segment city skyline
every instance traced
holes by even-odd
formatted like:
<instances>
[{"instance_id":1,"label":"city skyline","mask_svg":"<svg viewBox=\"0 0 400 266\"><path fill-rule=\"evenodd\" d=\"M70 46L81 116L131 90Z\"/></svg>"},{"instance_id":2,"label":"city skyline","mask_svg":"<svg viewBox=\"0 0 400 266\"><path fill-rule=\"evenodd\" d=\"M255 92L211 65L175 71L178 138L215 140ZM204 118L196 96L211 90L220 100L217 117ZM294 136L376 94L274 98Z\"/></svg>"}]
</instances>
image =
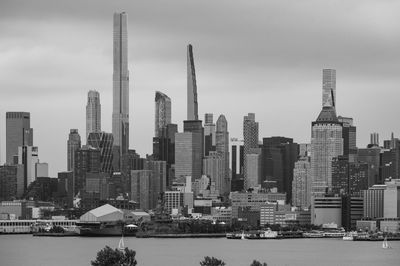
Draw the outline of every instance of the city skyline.
<instances>
[{"instance_id":1,"label":"city skyline","mask_svg":"<svg viewBox=\"0 0 400 266\"><path fill-rule=\"evenodd\" d=\"M154 129L153 122L154 113L153 101L154 93L158 88L169 95L174 104L172 123L177 123L182 133L182 122L186 118L184 96L186 79L185 47L189 42L193 44L195 50L197 78L200 104L199 117L205 113L224 114L229 122L230 136L241 138L242 117L249 112L254 112L260 125L260 137L279 135L293 138L297 143L310 142L310 122L315 120L320 110L321 85L321 68L337 69L338 115L352 116L358 128L357 147L365 147L372 132L380 132L381 140L389 138L392 131L399 135L399 124L394 123L398 109L393 101L396 97L397 77L392 73L399 63L397 50L385 49L379 58L373 54L379 46L366 36L356 34L353 41L359 41L366 37L369 42L363 43L368 49L356 52L348 42L328 44L321 40L322 46L335 48L346 54L352 51L358 66L348 62L343 55L335 58L338 53L335 49L323 49L332 53L326 56L316 53L305 53L311 63L303 69L297 65L302 48L293 61L288 60L290 55L283 57L283 62L277 65L273 55L256 46L251 51L241 42L222 45L225 39L220 37L210 49L213 40L200 38L194 35L178 38L161 49L162 45L152 42L155 35L148 36L140 30L145 20L132 9L136 6L114 7L100 5L101 17L89 12L94 21L79 21L81 28L76 34L86 36L79 47L87 52L83 57L95 65L104 64L100 68L77 70L62 68L61 83L32 70L40 66L36 56L41 54L43 45L47 54L58 53L52 66L58 68L64 63L87 66L75 57L68 59L64 55L77 47L73 40L62 46L59 38L45 46L46 32L52 27L42 25L38 19L39 10L36 6L28 19L39 24L38 36L33 39L17 23L13 26L22 34L18 38L28 38L34 49L20 50L22 43L10 50L17 37L8 34L10 29L5 23L10 17L4 13L0 26L4 31L4 60L0 66L2 83L1 112L0 121L2 130L0 134L1 162L5 162L5 111L23 111L31 113L31 126L34 130L35 146L39 147L41 160L49 163L51 177L57 172L65 170L66 145L69 129L76 128L85 133L85 104L87 90L97 87L102 99L104 131L111 132L111 98L112 84L111 69L112 51L110 37L110 17L115 10L124 10L135 19L128 24L129 36L136 41L127 49L131 57L128 64L135 77L131 83L130 112L130 148L135 149L143 156L151 153L152 139L148 137ZM391 31L396 24L396 17L391 17L389 12L388 18L380 20L378 28L372 28L373 33L386 27L379 35L395 46L399 41L398 35ZM50 5L61 18L52 15L51 20L70 30L78 25L65 23L70 19L79 19L79 15L65 13ZM239 29L226 37L240 40L243 35L250 40L257 40L257 34ZM364 6L364 16L357 23L371 16L376 20L380 17L371 9L371 2ZM18 61L19 56L27 56L24 66L28 71L23 71L9 60ZM202 25L196 14L193 24L202 26L198 31L210 30L210 38L216 31ZM374 67L376 61L386 59L388 66L384 71ZM67 93L59 90L70 83L65 80L78 80ZM232 107L227 104L219 105L219 99L229 94L228 101L234 103ZM59 117L66 120L62 125L44 122ZM275 43L262 39L260 43L264 46L276 49ZM342 13L342 18L356 30L360 25L352 24L349 17ZM1 10L10 11L16 8L3 2ZM159 77L153 82L146 82L153 72ZM222 23L217 30L230 29L229 24ZM26 75L22 81L15 77L12 81L7 76ZM228 7L232 13L243 4L239 4ZM239 72L234 66L240 62L245 63ZM291 32L278 27L284 34L279 41ZM280 56L285 55L284 47L276 52ZM307 24L308 20L300 15L300 22ZM49 140L47 132L53 132L55 137ZM92 36L85 32L95 26ZM380 4L381 8L386 10L394 8ZM284 81L288 74L292 77L289 83ZM146 58L150 52L159 56ZM272 65L265 65L263 61L273 61ZM44 106L38 107L42 100L47 101ZM243 23L251 25L256 21L251 20ZM176 11L169 9L167 14L172 15ZM21 14L30 4L22 6ZM205 11L205 4L200 6L200 11ZM285 14L293 10L283 8ZM211 13L211 20L219 13ZM321 19L317 14L310 12L317 19ZM56 85L54 92L47 89ZM53 150L57 146L63 148L58 151ZM228 15L228 22L235 21ZM365 104L359 104L360 96ZM61 97L64 103L55 100ZM143 6L144 11L148 12L147 6ZM280 117L273 117L279 111ZM269 30L270 23L264 24ZM279 21L284 18L274 16ZM170 62L172 69L167 69ZM254 16L260 20L264 17ZM391 52L390 58L385 54ZM252 96L247 95L250 89ZM146 49L148 43L153 44ZM165 26L157 25L160 29Z\"/></svg>"}]
</instances>

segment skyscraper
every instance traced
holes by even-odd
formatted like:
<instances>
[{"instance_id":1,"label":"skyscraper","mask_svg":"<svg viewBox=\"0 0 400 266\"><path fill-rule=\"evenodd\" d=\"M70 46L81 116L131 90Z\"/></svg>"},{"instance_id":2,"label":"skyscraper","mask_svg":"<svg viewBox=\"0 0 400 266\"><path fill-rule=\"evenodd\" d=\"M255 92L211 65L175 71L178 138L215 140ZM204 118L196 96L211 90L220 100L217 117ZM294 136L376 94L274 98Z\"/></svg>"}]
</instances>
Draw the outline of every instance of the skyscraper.
<instances>
[{"instance_id":1,"label":"skyscraper","mask_svg":"<svg viewBox=\"0 0 400 266\"><path fill-rule=\"evenodd\" d=\"M223 180L222 193L229 193L230 191L230 185L229 162L229 139L228 124L226 119L224 115L220 115L217 121L216 126L216 149L217 153L221 155L223 164Z\"/></svg>"},{"instance_id":2,"label":"skyscraper","mask_svg":"<svg viewBox=\"0 0 400 266\"><path fill-rule=\"evenodd\" d=\"M211 113L207 113L205 114L204 133L204 154L205 156L209 155L210 150L211 151L215 151L216 139L216 134L215 129L216 131L216 126L213 122L213 114Z\"/></svg>"},{"instance_id":3,"label":"skyscraper","mask_svg":"<svg viewBox=\"0 0 400 266\"><path fill-rule=\"evenodd\" d=\"M113 42L113 106L112 131L114 138L114 145L119 147L119 151L121 156L128 153L129 143L129 82L128 59L128 44L127 21L127 14L123 12L121 13L114 13Z\"/></svg>"},{"instance_id":4,"label":"skyscraper","mask_svg":"<svg viewBox=\"0 0 400 266\"><path fill-rule=\"evenodd\" d=\"M73 171L74 169L75 157L75 153L80 147L81 149L81 139L77 129L70 129L70 132L69 137L67 143L67 170L69 171Z\"/></svg>"},{"instance_id":5,"label":"skyscraper","mask_svg":"<svg viewBox=\"0 0 400 266\"><path fill-rule=\"evenodd\" d=\"M155 97L155 137L165 137L166 133L165 131L168 124L171 124L171 100L168 96L161 92L157 91L156 90Z\"/></svg>"},{"instance_id":6,"label":"skyscraper","mask_svg":"<svg viewBox=\"0 0 400 266\"><path fill-rule=\"evenodd\" d=\"M301 157L295 164L293 171L292 194L292 205L303 208L308 208L311 203L311 172L310 159L307 155L307 157Z\"/></svg>"},{"instance_id":7,"label":"skyscraper","mask_svg":"<svg viewBox=\"0 0 400 266\"><path fill-rule=\"evenodd\" d=\"M202 134L198 132L187 132L179 133L175 133L175 177L178 178L182 177L191 176L193 182L196 179L201 177L202 165L202 158L201 154L202 148Z\"/></svg>"},{"instance_id":8,"label":"skyscraper","mask_svg":"<svg viewBox=\"0 0 400 266\"><path fill-rule=\"evenodd\" d=\"M101 132L92 132L86 137L88 138L87 143L87 145L100 150L100 152L101 172L108 173L112 174L112 154L113 140L113 136L111 133Z\"/></svg>"},{"instance_id":9,"label":"skyscraper","mask_svg":"<svg viewBox=\"0 0 400 266\"><path fill-rule=\"evenodd\" d=\"M17 161L14 161L14 156L18 156L18 147L23 146L33 146L33 130L30 126L30 112L7 112L6 115L6 164L13 164Z\"/></svg>"},{"instance_id":10,"label":"skyscraper","mask_svg":"<svg viewBox=\"0 0 400 266\"><path fill-rule=\"evenodd\" d=\"M187 47L187 120L198 120L198 112L197 91L196 78L194 62L192 45L190 43Z\"/></svg>"},{"instance_id":11,"label":"skyscraper","mask_svg":"<svg viewBox=\"0 0 400 266\"><path fill-rule=\"evenodd\" d=\"M99 92L98 92L94 90L90 90L88 93L88 99L86 109L86 138L88 138L89 133L94 132L100 132L101 130L101 111L100 96Z\"/></svg>"},{"instance_id":12,"label":"skyscraper","mask_svg":"<svg viewBox=\"0 0 400 266\"><path fill-rule=\"evenodd\" d=\"M336 106L336 70L334 69L323 69L323 88L322 101L322 105L323 107L327 106L334 107Z\"/></svg>"},{"instance_id":13,"label":"skyscraper","mask_svg":"<svg viewBox=\"0 0 400 266\"><path fill-rule=\"evenodd\" d=\"M312 123L311 153L312 191L312 192L321 196L328 190L332 188L332 160L333 158L343 154L343 148L342 127L341 123L337 121L336 113L333 107L324 107L316 121Z\"/></svg>"},{"instance_id":14,"label":"skyscraper","mask_svg":"<svg viewBox=\"0 0 400 266\"><path fill-rule=\"evenodd\" d=\"M349 157L350 162L356 162L355 157L357 153L356 138L356 128L353 124L353 118L338 116L339 123L340 122L341 122L343 126L342 131L342 135L344 143L343 154L344 155Z\"/></svg>"},{"instance_id":15,"label":"skyscraper","mask_svg":"<svg viewBox=\"0 0 400 266\"><path fill-rule=\"evenodd\" d=\"M258 122L255 122L255 115L254 113L250 113L246 116L244 116L243 125L244 148L244 163L243 167L244 179L244 186L246 189L249 185L246 185L247 180L247 162L246 156L250 153L250 151L255 148L258 148L259 131L258 126Z\"/></svg>"}]
</instances>

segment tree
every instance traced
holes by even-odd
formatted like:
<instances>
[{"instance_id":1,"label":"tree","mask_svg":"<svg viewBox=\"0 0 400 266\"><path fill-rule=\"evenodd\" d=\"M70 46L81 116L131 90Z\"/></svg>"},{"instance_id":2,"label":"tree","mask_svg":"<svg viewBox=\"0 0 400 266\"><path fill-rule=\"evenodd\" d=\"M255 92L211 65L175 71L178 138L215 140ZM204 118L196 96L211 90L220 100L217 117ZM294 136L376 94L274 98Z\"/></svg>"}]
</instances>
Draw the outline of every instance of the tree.
<instances>
[{"instance_id":1,"label":"tree","mask_svg":"<svg viewBox=\"0 0 400 266\"><path fill-rule=\"evenodd\" d=\"M224 266L225 264L225 262L214 257L209 258L211 257L206 256L203 261L200 262L200 265L203 266Z\"/></svg>"},{"instance_id":2,"label":"tree","mask_svg":"<svg viewBox=\"0 0 400 266\"><path fill-rule=\"evenodd\" d=\"M263 262L265 263L262 263L256 260L253 260L252 264L249 266L267 266L267 263Z\"/></svg>"},{"instance_id":3,"label":"tree","mask_svg":"<svg viewBox=\"0 0 400 266\"><path fill-rule=\"evenodd\" d=\"M134 266L138 263L137 262L135 258L136 252L127 248L125 248L124 252L121 251L117 249L114 250L108 246L107 246L101 250L97 253L97 256L95 261L91 261L91 265L94 266Z\"/></svg>"}]
</instances>

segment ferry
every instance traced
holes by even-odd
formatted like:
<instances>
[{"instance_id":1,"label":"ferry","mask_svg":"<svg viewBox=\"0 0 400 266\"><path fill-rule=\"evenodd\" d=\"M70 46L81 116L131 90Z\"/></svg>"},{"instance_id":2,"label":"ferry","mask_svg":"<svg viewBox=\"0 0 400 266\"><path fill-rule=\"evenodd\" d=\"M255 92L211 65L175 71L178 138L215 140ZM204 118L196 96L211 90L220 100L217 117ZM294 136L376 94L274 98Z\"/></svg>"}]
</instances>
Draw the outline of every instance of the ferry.
<instances>
[{"instance_id":1,"label":"ferry","mask_svg":"<svg viewBox=\"0 0 400 266\"><path fill-rule=\"evenodd\" d=\"M46 228L50 228L54 226L59 226L65 229L74 231L75 229L76 220L0 220L0 234L30 234L38 231L39 227L44 225Z\"/></svg>"},{"instance_id":2,"label":"ferry","mask_svg":"<svg viewBox=\"0 0 400 266\"><path fill-rule=\"evenodd\" d=\"M278 237L278 233L277 231L273 231L269 228L266 230L261 230L256 233L250 234L245 238L253 240L262 239L277 239Z\"/></svg>"},{"instance_id":3,"label":"ferry","mask_svg":"<svg viewBox=\"0 0 400 266\"><path fill-rule=\"evenodd\" d=\"M325 232L321 231L314 230L309 232L304 232L303 235L304 238L322 238L324 237L324 233Z\"/></svg>"}]
</instances>

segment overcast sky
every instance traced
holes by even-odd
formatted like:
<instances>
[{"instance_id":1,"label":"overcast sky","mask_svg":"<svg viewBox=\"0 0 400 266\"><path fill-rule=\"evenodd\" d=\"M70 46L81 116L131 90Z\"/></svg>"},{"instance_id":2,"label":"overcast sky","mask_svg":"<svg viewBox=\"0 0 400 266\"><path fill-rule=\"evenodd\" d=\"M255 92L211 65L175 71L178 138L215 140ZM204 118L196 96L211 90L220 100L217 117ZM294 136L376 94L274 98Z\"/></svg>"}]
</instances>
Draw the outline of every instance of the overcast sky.
<instances>
[{"instance_id":1,"label":"overcast sky","mask_svg":"<svg viewBox=\"0 0 400 266\"><path fill-rule=\"evenodd\" d=\"M223 0L197 1L108 1L0 0L0 126L1 162L5 161L5 111L27 111L31 113L31 125L34 129L34 145L38 146L40 161L49 163L51 177L66 169L67 139L70 128L78 128L85 144L85 110L88 90L94 89L100 92L102 111L102 130L111 132L112 102L112 25L113 12L128 12L128 29L130 84L130 148L135 149L143 156L152 152L152 136L154 132L154 93L158 89L172 98L172 119L182 131L182 122L186 117L186 47L189 42L193 45L198 89L199 114L203 120L205 112L214 113L214 122L221 113L226 116L231 137L242 138L243 115L253 111L260 126L260 138L279 135L293 138L298 143L310 142L311 123L319 114L322 104L322 68L333 68L337 70L337 114L353 117L357 130L357 145L362 148L368 143L370 132L379 132L381 143L393 132L400 137L400 14L400 1L393 0L327 1L314 0L240 1Z\"/></svg>"}]
</instances>

